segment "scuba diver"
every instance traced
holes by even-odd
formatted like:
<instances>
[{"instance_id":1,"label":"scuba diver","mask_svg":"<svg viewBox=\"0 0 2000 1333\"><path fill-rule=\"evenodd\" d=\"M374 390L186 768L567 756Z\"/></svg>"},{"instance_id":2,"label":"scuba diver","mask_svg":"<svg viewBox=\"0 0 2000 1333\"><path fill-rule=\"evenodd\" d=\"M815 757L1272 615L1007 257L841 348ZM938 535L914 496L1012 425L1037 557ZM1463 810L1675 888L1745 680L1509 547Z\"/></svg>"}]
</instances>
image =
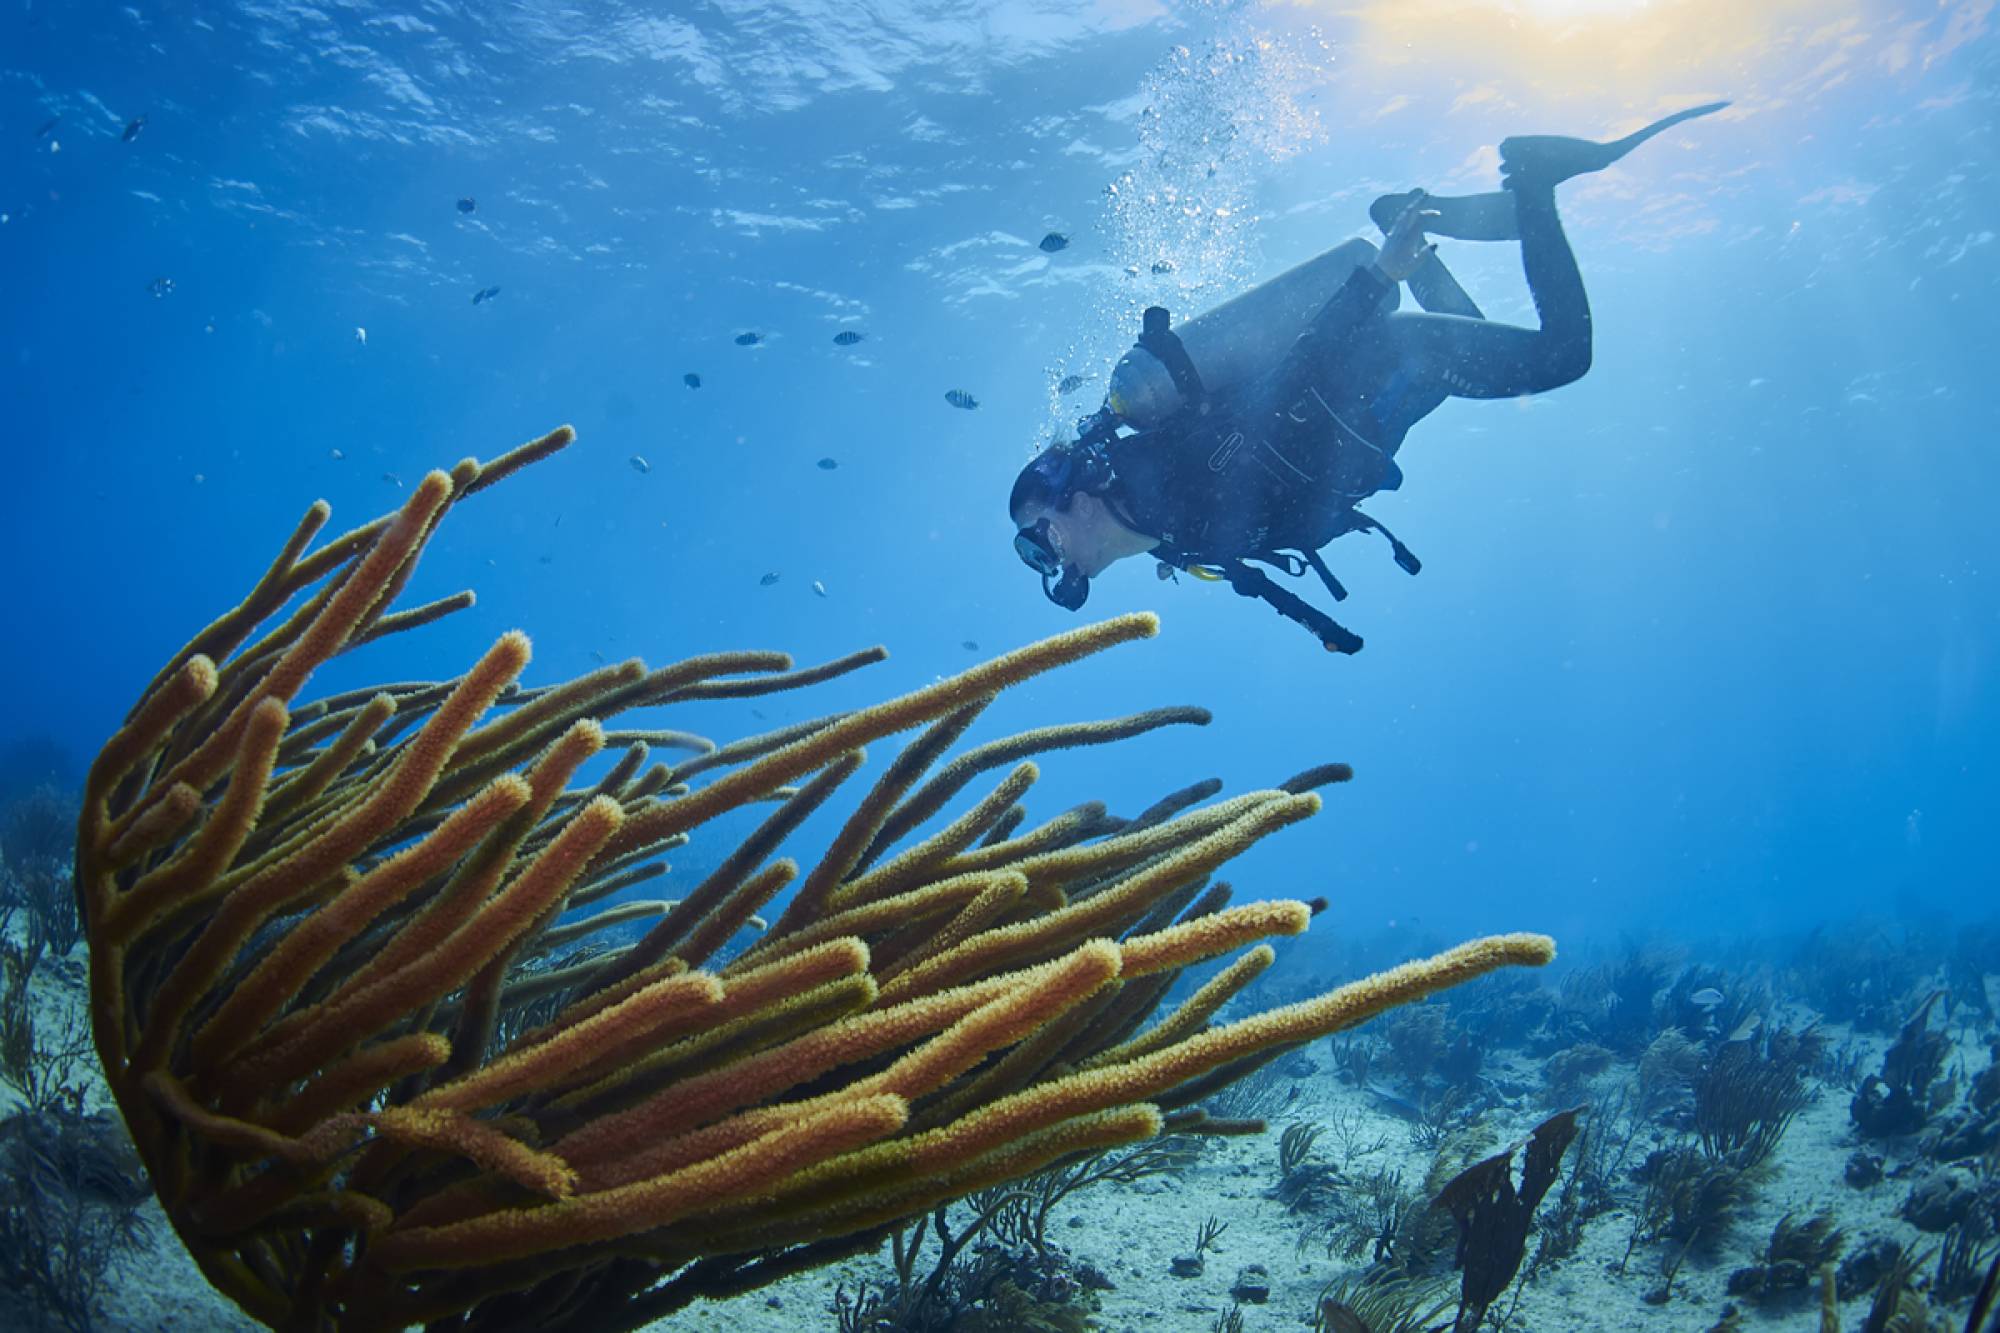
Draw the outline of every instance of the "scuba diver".
<instances>
[{"instance_id":1,"label":"scuba diver","mask_svg":"<svg viewBox=\"0 0 2000 1333\"><path fill-rule=\"evenodd\" d=\"M1083 606L1091 579L1120 558L1151 553L1163 579L1183 571L1264 601L1314 634L1329 652L1356 653L1362 639L1249 563L1264 564L1295 578L1312 569L1336 602L1347 596L1319 550L1348 531L1380 532L1401 568L1414 575L1421 564L1405 545L1355 505L1402 482L1394 457L1410 428L1449 397L1498 398L1545 392L1581 378L1592 362L1592 325L1584 284L1559 219L1554 190L1564 181L1608 166L1667 127L1727 106L1717 103L1678 112L1620 140L1604 143L1560 136L1518 136L1501 142L1502 191L1452 199L1416 191L1379 198L1369 212L1386 237L1380 249L1356 238L1175 330L1161 307L1146 310L1141 338L1115 370L1104 407L1078 424L1079 439L1044 449L1016 478L1009 501L1018 556L1041 576L1048 599L1071 611ZM1426 234L1460 239L1518 241L1539 328L1488 321L1446 268ZM1423 312L1397 311L1400 287L1406 281Z\"/></svg>"}]
</instances>

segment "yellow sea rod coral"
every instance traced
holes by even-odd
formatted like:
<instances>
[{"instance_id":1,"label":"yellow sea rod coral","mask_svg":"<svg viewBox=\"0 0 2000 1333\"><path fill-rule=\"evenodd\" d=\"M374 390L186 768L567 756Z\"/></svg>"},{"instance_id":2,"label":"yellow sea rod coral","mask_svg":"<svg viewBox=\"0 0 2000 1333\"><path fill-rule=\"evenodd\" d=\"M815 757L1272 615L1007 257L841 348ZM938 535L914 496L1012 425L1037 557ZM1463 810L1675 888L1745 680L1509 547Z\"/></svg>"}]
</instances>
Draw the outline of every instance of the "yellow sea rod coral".
<instances>
[{"instance_id":1,"label":"yellow sea rod coral","mask_svg":"<svg viewBox=\"0 0 2000 1333\"><path fill-rule=\"evenodd\" d=\"M566 427L485 465L471 459L423 479L400 510L311 550L330 511L314 504L246 599L199 632L156 676L91 768L79 831L76 879L89 933L93 1032L108 1078L173 1226L215 1286L272 1328L374 1330L449 1319L462 1329L628 1329L701 1298L728 1296L875 1242L882 1228L953 1197L1075 1155L1162 1132L1162 1113L1278 1051L1503 965L1546 963L1553 945L1538 935L1485 939L1286 1008L1215 1028L1212 1015L1274 959L1263 938L1303 932L1311 912L1289 900L1235 905L1211 874L1260 839L1320 809L1311 787L1348 777L1339 765L1211 805L1214 783L1183 787L1128 821L1094 803L1029 826L1037 756L1210 719L1197 708L1043 727L946 757L1000 689L1157 631L1151 615L1124 616L1031 645L899 698L723 745L649 722L607 731L619 713L807 687L882 659L879 648L801 670L777 652L716 653L657 669L626 661L552 687L524 685L532 645L510 632L460 675L299 700L313 673L333 656L472 604L467 593L396 611L426 544L453 505L570 443ZM591 906L665 872L660 854L754 802L774 807L761 824L678 901ZM866 746L920 727L817 856L779 857L803 821L866 767ZM1182 968L1247 949L1167 1016L1147 1022ZM636 918L655 922L635 944L574 948ZM1008 771L925 837L933 817L995 769ZM609 749L609 772L584 785L577 774ZM772 926L757 915L796 880Z\"/></svg>"}]
</instances>

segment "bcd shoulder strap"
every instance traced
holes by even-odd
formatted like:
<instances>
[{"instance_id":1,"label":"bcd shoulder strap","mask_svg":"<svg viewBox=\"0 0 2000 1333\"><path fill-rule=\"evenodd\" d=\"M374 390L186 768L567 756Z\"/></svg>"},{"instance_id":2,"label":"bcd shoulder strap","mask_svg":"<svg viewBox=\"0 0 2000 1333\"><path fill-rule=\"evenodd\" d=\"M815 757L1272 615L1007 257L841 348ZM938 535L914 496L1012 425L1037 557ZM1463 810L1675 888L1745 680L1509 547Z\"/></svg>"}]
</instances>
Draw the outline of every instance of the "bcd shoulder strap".
<instances>
[{"instance_id":1,"label":"bcd shoulder strap","mask_svg":"<svg viewBox=\"0 0 2000 1333\"><path fill-rule=\"evenodd\" d=\"M1205 398L1205 390L1198 372L1178 334L1171 329L1169 312L1165 307L1153 306L1143 311L1142 328L1137 344L1151 353L1166 366L1176 386L1190 405Z\"/></svg>"}]
</instances>

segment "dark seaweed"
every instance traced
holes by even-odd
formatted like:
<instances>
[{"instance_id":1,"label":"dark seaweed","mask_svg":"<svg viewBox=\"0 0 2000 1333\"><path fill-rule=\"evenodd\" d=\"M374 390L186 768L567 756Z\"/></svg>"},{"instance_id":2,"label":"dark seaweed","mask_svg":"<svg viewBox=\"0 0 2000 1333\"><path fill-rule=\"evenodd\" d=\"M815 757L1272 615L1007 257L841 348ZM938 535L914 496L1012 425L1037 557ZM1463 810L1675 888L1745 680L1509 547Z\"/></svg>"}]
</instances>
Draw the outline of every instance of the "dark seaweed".
<instances>
[{"instance_id":1,"label":"dark seaweed","mask_svg":"<svg viewBox=\"0 0 2000 1333\"><path fill-rule=\"evenodd\" d=\"M18 1112L0 1121L0 1286L29 1299L61 1328L81 1333L95 1328L112 1270L146 1239L147 1227L138 1209L151 1193L121 1124L106 1111L87 1115L71 1105L51 1107L36 1113Z\"/></svg>"}]
</instances>

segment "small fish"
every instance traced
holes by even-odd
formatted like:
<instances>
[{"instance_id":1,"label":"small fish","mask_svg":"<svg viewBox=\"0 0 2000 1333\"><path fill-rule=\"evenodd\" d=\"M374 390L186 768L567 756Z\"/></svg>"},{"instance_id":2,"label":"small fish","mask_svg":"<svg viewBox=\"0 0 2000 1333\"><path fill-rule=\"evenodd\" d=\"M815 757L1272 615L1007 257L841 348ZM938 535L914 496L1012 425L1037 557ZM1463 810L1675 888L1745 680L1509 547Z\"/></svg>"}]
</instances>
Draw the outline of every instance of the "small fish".
<instances>
[{"instance_id":1,"label":"small fish","mask_svg":"<svg viewBox=\"0 0 2000 1333\"><path fill-rule=\"evenodd\" d=\"M642 475L651 473L651 465L642 455L634 454L628 460L631 467Z\"/></svg>"},{"instance_id":2,"label":"small fish","mask_svg":"<svg viewBox=\"0 0 2000 1333\"><path fill-rule=\"evenodd\" d=\"M128 122L124 128L121 137L121 141L129 144L137 138L146 124L146 117L142 115Z\"/></svg>"},{"instance_id":3,"label":"small fish","mask_svg":"<svg viewBox=\"0 0 2000 1333\"><path fill-rule=\"evenodd\" d=\"M1381 1084L1372 1082L1365 1085L1363 1090L1373 1097L1380 1108L1390 1114L1409 1121L1419 1121L1424 1117L1421 1108L1408 1098Z\"/></svg>"},{"instance_id":4,"label":"small fish","mask_svg":"<svg viewBox=\"0 0 2000 1333\"><path fill-rule=\"evenodd\" d=\"M760 587L769 587L774 585L779 581L781 576L779 572L766 572L759 580Z\"/></svg>"},{"instance_id":5,"label":"small fish","mask_svg":"<svg viewBox=\"0 0 2000 1333\"><path fill-rule=\"evenodd\" d=\"M814 580L811 585L813 592L818 596L822 598L827 598L828 594L824 584L818 580Z\"/></svg>"},{"instance_id":6,"label":"small fish","mask_svg":"<svg viewBox=\"0 0 2000 1333\"><path fill-rule=\"evenodd\" d=\"M1706 1009L1714 1007L1722 1003L1724 996L1719 990L1713 987L1708 987L1696 991L1689 995L1689 1002L1696 1006Z\"/></svg>"},{"instance_id":7,"label":"small fish","mask_svg":"<svg viewBox=\"0 0 2000 1333\"><path fill-rule=\"evenodd\" d=\"M367 345L367 330L361 326L356 326L354 330L354 335L355 341L364 347Z\"/></svg>"},{"instance_id":8,"label":"small fish","mask_svg":"<svg viewBox=\"0 0 2000 1333\"><path fill-rule=\"evenodd\" d=\"M837 469L839 465L836 459L829 457L823 457L817 461L817 467L821 470L828 471L832 471Z\"/></svg>"},{"instance_id":9,"label":"small fish","mask_svg":"<svg viewBox=\"0 0 2000 1333\"><path fill-rule=\"evenodd\" d=\"M1761 1025L1761 1015L1751 1014L1743 1020L1731 1034L1725 1039L1725 1044L1729 1044L1749 1040L1756 1032Z\"/></svg>"},{"instance_id":10,"label":"small fish","mask_svg":"<svg viewBox=\"0 0 2000 1333\"><path fill-rule=\"evenodd\" d=\"M961 389L953 389L948 391L943 395L946 402L956 408L968 411L978 409L979 401L973 394Z\"/></svg>"},{"instance_id":11,"label":"small fish","mask_svg":"<svg viewBox=\"0 0 2000 1333\"><path fill-rule=\"evenodd\" d=\"M1052 254L1059 252L1067 248L1070 242L1068 236L1062 233L1052 231L1046 234L1039 243L1038 248L1044 252Z\"/></svg>"},{"instance_id":12,"label":"small fish","mask_svg":"<svg viewBox=\"0 0 2000 1333\"><path fill-rule=\"evenodd\" d=\"M979 643L975 640L967 639L962 641L961 647L968 651L975 652L979 651Z\"/></svg>"},{"instance_id":13,"label":"small fish","mask_svg":"<svg viewBox=\"0 0 2000 1333\"><path fill-rule=\"evenodd\" d=\"M401 478L397 474L390 472L385 472L380 475L382 480L400 488L404 484Z\"/></svg>"},{"instance_id":14,"label":"small fish","mask_svg":"<svg viewBox=\"0 0 2000 1333\"><path fill-rule=\"evenodd\" d=\"M174 279L168 277L158 277L148 284L147 290L156 298L162 298L172 293L175 289Z\"/></svg>"},{"instance_id":15,"label":"small fish","mask_svg":"<svg viewBox=\"0 0 2000 1333\"><path fill-rule=\"evenodd\" d=\"M1164 259L1153 262L1151 266L1151 272L1155 275L1169 274L1175 271L1175 267L1172 262Z\"/></svg>"},{"instance_id":16,"label":"small fish","mask_svg":"<svg viewBox=\"0 0 2000 1333\"><path fill-rule=\"evenodd\" d=\"M681 378L688 389L699 389L702 385L702 378L698 373L688 372Z\"/></svg>"},{"instance_id":17,"label":"small fish","mask_svg":"<svg viewBox=\"0 0 2000 1333\"><path fill-rule=\"evenodd\" d=\"M330 448L330 458L334 461L342 461L345 457L344 451L337 447Z\"/></svg>"},{"instance_id":18,"label":"small fish","mask_svg":"<svg viewBox=\"0 0 2000 1333\"><path fill-rule=\"evenodd\" d=\"M845 347L852 346L864 340L864 335L858 331L850 330L844 330L835 334L832 340L835 345Z\"/></svg>"},{"instance_id":19,"label":"small fish","mask_svg":"<svg viewBox=\"0 0 2000 1333\"><path fill-rule=\"evenodd\" d=\"M550 565L554 562L552 554L544 553L538 557L538 563L544 565Z\"/></svg>"},{"instance_id":20,"label":"small fish","mask_svg":"<svg viewBox=\"0 0 2000 1333\"><path fill-rule=\"evenodd\" d=\"M1176 567L1167 561L1157 561L1156 566L1156 578L1161 581L1174 580L1177 573Z\"/></svg>"},{"instance_id":21,"label":"small fish","mask_svg":"<svg viewBox=\"0 0 2000 1333\"><path fill-rule=\"evenodd\" d=\"M470 214L474 212L477 206L475 197L460 197L456 202L457 210L463 214Z\"/></svg>"},{"instance_id":22,"label":"small fish","mask_svg":"<svg viewBox=\"0 0 2000 1333\"><path fill-rule=\"evenodd\" d=\"M590 651L590 655L598 664L604 664L607 660L604 654L594 649Z\"/></svg>"},{"instance_id":23,"label":"small fish","mask_svg":"<svg viewBox=\"0 0 2000 1333\"><path fill-rule=\"evenodd\" d=\"M1063 377L1056 386L1058 394L1066 395L1074 392L1090 381L1091 376L1082 374L1071 374Z\"/></svg>"},{"instance_id":24,"label":"small fish","mask_svg":"<svg viewBox=\"0 0 2000 1333\"><path fill-rule=\"evenodd\" d=\"M61 116L56 116L43 124L36 133L35 137L36 141L47 137L59 126Z\"/></svg>"},{"instance_id":25,"label":"small fish","mask_svg":"<svg viewBox=\"0 0 2000 1333\"><path fill-rule=\"evenodd\" d=\"M502 289L498 286L492 286L476 292L472 298L472 304L478 305L497 296Z\"/></svg>"},{"instance_id":26,"label":"small fish","mask_svg":"<svg viewBox=\"0 0 2000 1333\"><path fill-rule=\"evenodd\" d=\"M746 347L758 345L763 339L763 335L755 332L744 332L735 336L734 341L736 345Z\"/></svg>"}]
</instances>

